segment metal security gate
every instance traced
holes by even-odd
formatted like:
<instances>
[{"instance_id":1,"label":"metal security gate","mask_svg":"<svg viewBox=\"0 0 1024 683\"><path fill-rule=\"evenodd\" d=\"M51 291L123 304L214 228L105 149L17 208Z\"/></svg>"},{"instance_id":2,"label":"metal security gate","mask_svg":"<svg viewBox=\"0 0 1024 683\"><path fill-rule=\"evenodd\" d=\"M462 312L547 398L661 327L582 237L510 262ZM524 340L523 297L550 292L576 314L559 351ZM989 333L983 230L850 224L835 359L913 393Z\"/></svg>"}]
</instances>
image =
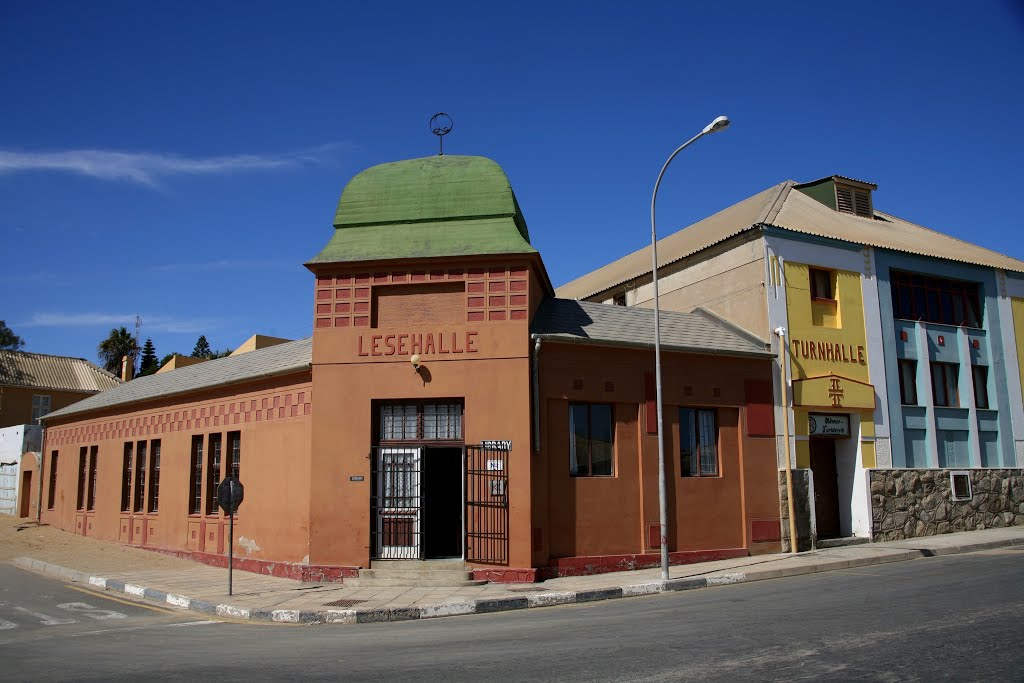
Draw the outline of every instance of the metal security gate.
<instances>
[{"instance_id":1,"label":"metal security gate","mask_svg":"<svg viewBox=\"0 0 1024 683\"><path fill-rule=\"evenodd\" d=\"M466 561L484 564L507 565L509 545L508 492L509 451L478 446L465 446L466 543L465 557Z\"/></svg>"},{"instance_id":2,"label":"metal security gate","mask_svg":"<svg viewBox=\"0 0 1024 683\"><path fill-rule=\"evenodd\" d=\"M372 474L371 527L373 557L377 559L420 559L422 555L422 514L423 510L422 477L423 449L419 447L380 447L374 449Z\"/></svg>"}]
</instances>

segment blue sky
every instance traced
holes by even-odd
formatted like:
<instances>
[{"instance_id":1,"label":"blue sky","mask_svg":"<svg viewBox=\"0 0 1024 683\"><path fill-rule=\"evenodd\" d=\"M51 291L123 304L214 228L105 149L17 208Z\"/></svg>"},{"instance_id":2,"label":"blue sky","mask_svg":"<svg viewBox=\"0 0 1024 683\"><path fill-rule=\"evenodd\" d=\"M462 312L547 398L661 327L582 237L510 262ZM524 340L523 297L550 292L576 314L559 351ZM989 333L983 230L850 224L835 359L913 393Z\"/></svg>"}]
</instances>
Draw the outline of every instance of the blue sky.
<instances>
[{"instance_id":1,"label":"blue sky","mask_svg":"<svg viewBox=\"0 0 1024 683\"><path fill-rule=\"evenodd\" d=\"M1018 205L1024 178L1024 6L1018 1L953 2L781 3L483 3L479 2L281 3L251 2L190 3L38 2L0 2L0 317L28 342L26 350L89 358L112 327L142 318L142 338L152 337L159 353L189 353L200 333L217 349L236 346L255 332L297 339L312 333L312 277L302 265L327 242L338 197L349 178L372 164L436 154L437 143L426 127L432 113L446 110L456 121L445 152L492 157L506 169L553 282L559 285L642 246L649 240L648 209L653 183L666 156L718 114L729 114L734 126L691 147L672 164L658 198L659 231L664 235L785 179L804 181L836 173L877 182L876 208L1023 259L1024 230Z\"/></svg>"}]
</instances>

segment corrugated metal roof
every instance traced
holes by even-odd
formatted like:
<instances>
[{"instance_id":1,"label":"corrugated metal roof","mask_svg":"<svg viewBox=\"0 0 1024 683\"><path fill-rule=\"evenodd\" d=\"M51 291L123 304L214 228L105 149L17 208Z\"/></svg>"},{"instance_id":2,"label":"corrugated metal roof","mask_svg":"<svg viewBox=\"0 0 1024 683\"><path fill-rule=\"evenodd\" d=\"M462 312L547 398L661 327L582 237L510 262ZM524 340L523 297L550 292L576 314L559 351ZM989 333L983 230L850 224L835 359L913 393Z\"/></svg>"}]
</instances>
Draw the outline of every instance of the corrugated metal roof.
<instances>
[{"instance_id":1,"label":"corrugated metal roof","mask_svg":"<svg viewBox=\"0 0 1024 683\"><path fill-rule=\"evenodd\" d=\"M770 216L783 193L789 189L792 183L780 183L685 228L658 240L659 268L713 245L763 222ZM651 272L651 250L647 246L566 284L556 289L556 297L583 299Z\"/></svg>"},{"instance_id":2,"label":"corrugated metal roof","mask_svg":"<svg viewBox=\"0 0 1024 683\"><path fill-rule=\"evenodd\" d=\"M215 387L239 383L300 370L310 367L312 353L312 337L254 351L240 355L221 358L159 374L136 378L113 389L90 397L47 415L44 420L90 411L167 397Z\"/></svg>"},{"instance_id":3,"label":"corrugated metal roof","mask_svg":"<svg viewBox=\"0 0 1024 683\"><path fill-rule=\"evenodd\" d=\"M88 393L101 392L117 386L121 383L117 377L84 359L63 356L6 350L0 350L0 385L32 387L36 388Z\"/></svg>"},{"instance_id":4,"label":"corrugated metal roof","mask_svg":"<svg viewBox=\"0 0 1024 683\"><path fill-rule=\"evenodd\" d=\"M556 298L543 300L531 325L531 333L544 338L572 342L615 346L653 348L654 320L653 310ZM704 354L772 357L766 343L707 313L695 311L691 313L661 312L660 328L662 348Z\"/></svg>"},{"instance_id":5,"label":"corrugated metal roof","mask_svg":"<svg viewBox=\"0 0 1024 683\"><path fill-rule=\"evenodd\" d=\"M875 219L837 212L798 191L790 193L775 219L769 222L778 227L807 234L843 240L847 242L954 261L1024 273L1024 262L1002 254L918 225L876 210Z\"/></svg>"},{"instance_id":6,"label":"corrugated metal roof","mask_svg":"<svg viewBox=\"0 0 1024 683\"><path fill-rule=\"evenodd\" d=\"M851 243L1024 273L1024 261L972 244L876 210L874 219L837 212L799 191L793 193L794 181L787 181L759 193L658 241L659 268L682 259L749 229L765 224L801 233L846 241ZM649 245L556 289L556 296L581 299L589 297L651 272L651 258Z\"/></svg>"}]
</instances>

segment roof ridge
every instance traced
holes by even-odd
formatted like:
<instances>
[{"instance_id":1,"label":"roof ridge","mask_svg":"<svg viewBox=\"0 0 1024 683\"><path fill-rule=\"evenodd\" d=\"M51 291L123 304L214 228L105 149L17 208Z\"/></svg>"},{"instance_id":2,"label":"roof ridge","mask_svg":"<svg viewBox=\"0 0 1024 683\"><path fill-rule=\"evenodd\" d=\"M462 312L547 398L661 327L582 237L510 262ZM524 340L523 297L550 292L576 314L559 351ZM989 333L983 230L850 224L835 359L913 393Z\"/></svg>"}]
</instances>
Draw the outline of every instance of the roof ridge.
<instances>
[{"instance_id":1,"label":"roof ridge","mask_svg":"<svg viewBox=\"0 0 1024 683\"><path fill-rule=\"evenodd\" d=\"M788 199L791 191L796 184L794 180L787 180L779 184L779 194L767 210L761 223L772 224L772 221L777 217L783 206Z\"/></svg>"},{"instance_id":2,"label":"roof ridge","mask_svg":"<svg viewBox=\"0 0 1024 683\"><path fill-rule=\"evenodd\" d=\"M12 353L48 357L59 358L83 361L87 363L92 363L87 359L80 357L46 353L29 351L24 351L16 349L0 349L2 351Z\"/></svg>"}]
</instances>

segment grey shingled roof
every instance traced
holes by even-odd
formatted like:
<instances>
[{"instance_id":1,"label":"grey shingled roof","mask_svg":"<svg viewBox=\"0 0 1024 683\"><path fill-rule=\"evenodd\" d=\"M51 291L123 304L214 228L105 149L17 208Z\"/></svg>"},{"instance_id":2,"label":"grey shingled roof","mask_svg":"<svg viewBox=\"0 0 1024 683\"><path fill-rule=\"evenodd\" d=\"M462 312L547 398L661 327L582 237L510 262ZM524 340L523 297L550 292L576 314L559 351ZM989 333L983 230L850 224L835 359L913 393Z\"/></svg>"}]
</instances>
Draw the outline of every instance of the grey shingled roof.
<instances>
[{"instance_id":1,"label":"grey shingled roof","mask_svg":"<svg viewBox=\"0 0 1024 683\"><path fill-rule=\"evenodd\" d=\"M653 348L654 320L653 310L549 297L540 305L531 327L531 333L544 339L588 344L644 348ZM662 347L667 350L706 354L743 356L773 357L765 342L698 308L692 313L662 312L660 324Z\"/></svg>"},{"instance_id":2,"label":"grey shingled roof","mask_svg":"<svg viewBox=\"0 0 1024 683\"><path fill-rule=\"evenodd\" d=\"M0 385L9 386L17 386L75 392L92 393L104 391L120 385L120 380L109 372L81 358L8 350L0 350Z\"/></svg>"},{"instance_id":3,"label":"grey shingled roof","mask_svg":"<svg viewBox=\"0 0 1024 683\"><path fill-rule=\"evenodd\" d=\"M137 378L108 391L103 392L46 415L44 420L133 403L163 398L209 388L234 384L301 370L310 367L312 352L312 337L233 356L224 357L158 374Z\"/></svg>"}]
</instances>

